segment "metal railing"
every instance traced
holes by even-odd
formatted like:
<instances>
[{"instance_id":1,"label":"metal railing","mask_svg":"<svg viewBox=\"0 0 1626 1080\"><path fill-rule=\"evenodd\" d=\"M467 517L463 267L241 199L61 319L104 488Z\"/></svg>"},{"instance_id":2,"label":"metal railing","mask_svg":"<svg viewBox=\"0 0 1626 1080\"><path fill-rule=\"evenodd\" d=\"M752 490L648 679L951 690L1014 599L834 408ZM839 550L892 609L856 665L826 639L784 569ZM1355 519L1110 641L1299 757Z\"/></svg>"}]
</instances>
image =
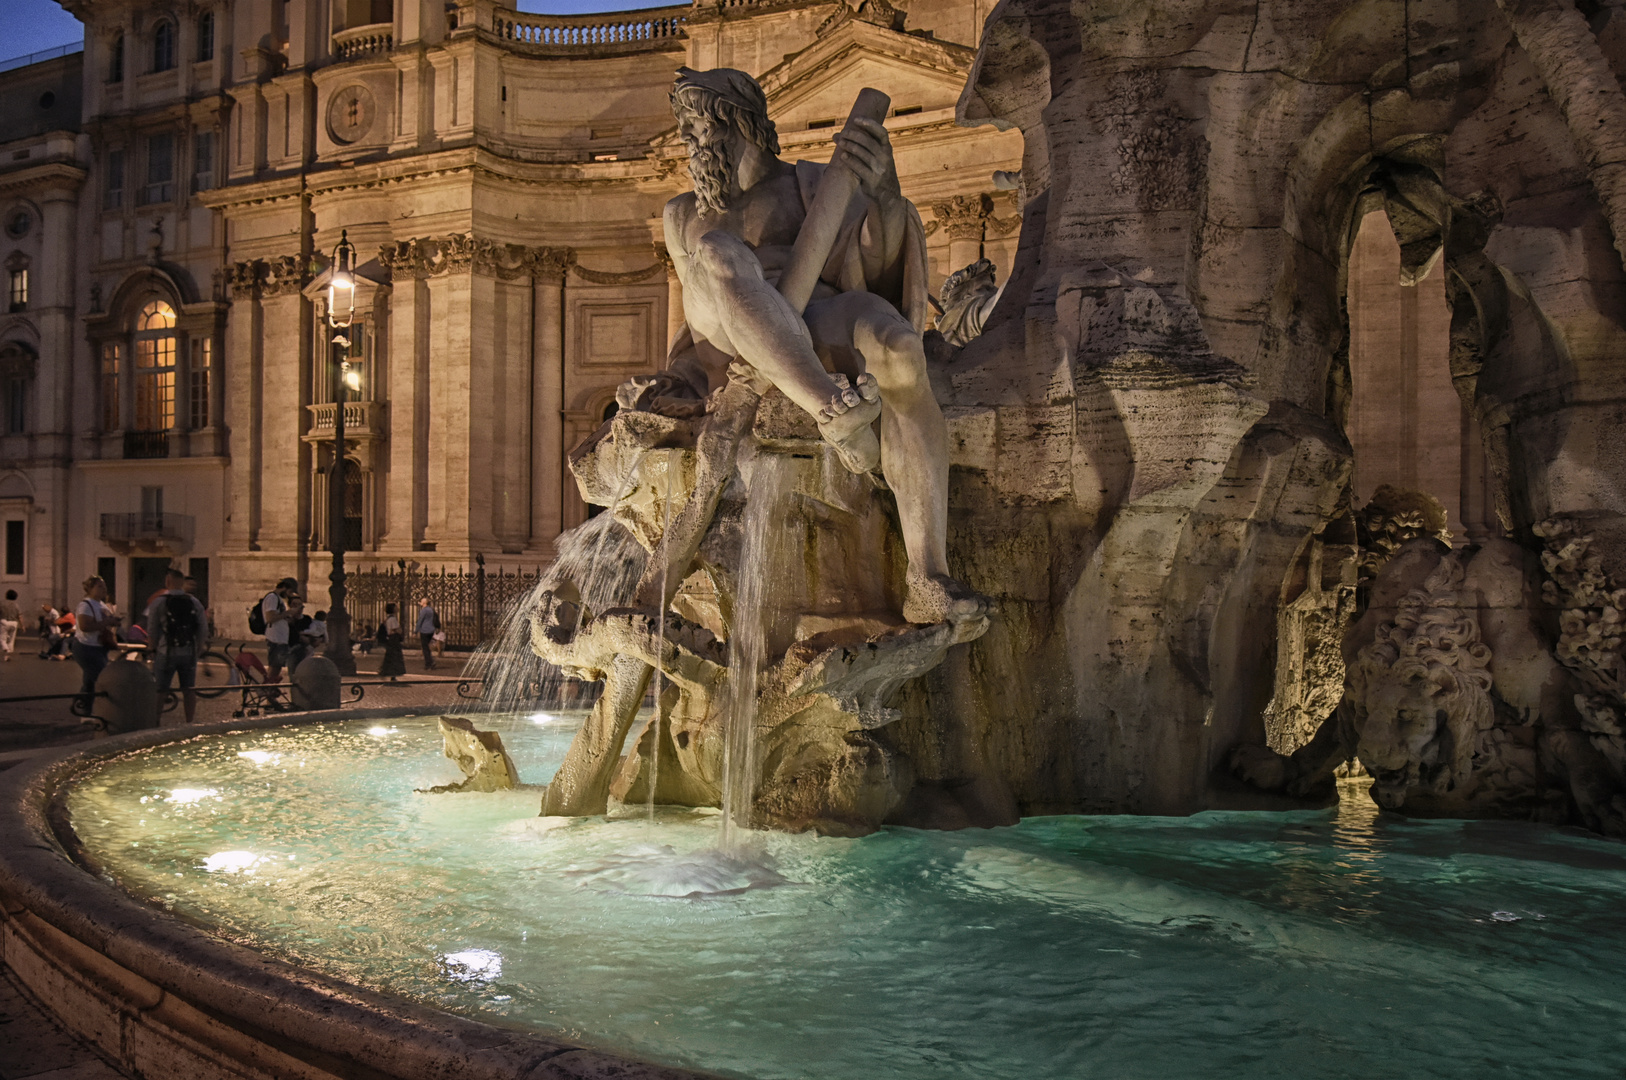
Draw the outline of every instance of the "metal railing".
<instances>
[{"instance_id":1,"label":"metal railing","mask_svg":"<svg viewBox=\"0 0 1626 1080\"><path fill-rule=\"evenodd\" d=\"M332 49L335 56L342 60L352 60L372 55L388 53L393 47L393 23L379 23L352 27L332 34Z\"/></svg>"},{"instance_id":2,"label":"metal railing","mask_svg":"<svg viewBox=\"0 0 1626 1080\"><path fill-rule=\"evenodd\" d=\"M0 73L82 52L85 44L81 41L49 49L37 51L0 61Z\"/></svg>"},{"instance_id":3,"label":"metal railing","mask_svg":"<svg viewBox=\"0 0 1626 1080\"><path fill-rule=\"evenodd\" d=\"M510 603L530 593L541 579L542 569L487 572L482 564L470 571L462 567L427 569L373 568L347 574L347 605L352 621L352 637L356 640L371 639L385 618L384 605L394 602L408 647L416 644L417 599L426 595L439 616L449 649L474 649L497 631Z\"/></svg>"},{"instance_id":4,"label":"metal railing","mask_svg":"<svg viewBox=\"0 0 1626 1080\"><path fill-rule=\"evenodd\" d=\"M169 431L126 431L124 438L124 459L141 459L164 458L169 456Z\"/></svg>"},{"instance_id":5,"label":"metal railing","mask_svg":"<svg viewBox=\"0 0 1626 1080\"><path fill-rule=\"evenodd\" d=\"M134 512L130 513L104 513L100 515L99 538L104 541L113 542L184 540L188 538L192 521L192 516L172 513L155 513Z\"/></svg>"},{"instance_id":6,"label":"metal railing","mask_svg":"<svg viewBox=\"0 0 1626 1080\"><path fill-rule=\"evenodd\" d=\"M658 47L683 38L689 4L608 15L559 16L498 12L493 16L493 31L500 40L552 50L587 51L607 48Z\"/></svg>"}]
</instances>

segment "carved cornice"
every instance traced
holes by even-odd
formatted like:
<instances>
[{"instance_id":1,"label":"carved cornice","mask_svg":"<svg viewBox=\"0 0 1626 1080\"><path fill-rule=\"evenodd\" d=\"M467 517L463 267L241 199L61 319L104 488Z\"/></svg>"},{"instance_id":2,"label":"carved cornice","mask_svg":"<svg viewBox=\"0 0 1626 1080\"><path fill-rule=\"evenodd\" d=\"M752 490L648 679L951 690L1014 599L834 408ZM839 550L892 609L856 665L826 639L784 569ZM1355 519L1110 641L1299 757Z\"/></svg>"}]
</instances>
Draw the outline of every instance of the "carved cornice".
<instances>
[{"instance_id":1,"label":"carved cornice","mask_svg":"<svg viewBox=\"0 0 1626 1080\"><path fill-rule=\"evenodd\" d=\"M532 247L477 238L470 234L449 234L444 236L415 238L391 242L379 248L379 260L395 275L423 279L448 274L472 272L505 280L514 280L527 276L558 280L575 265L576 253L569 248Z\"/></svg>"},{"instance_id":2,"label":"carved cornice","mask_svg":"<svg viewBox=\"0 0 1626 1080\"><path fill-rule=\"evenodd\" d=\"M579 265L572 267L572 272L584 280L600 285L616 285L635 284L665 273L667 269L666 263L658 262L642 269L628 272L615 272L595 271Z\"/></svg>"},{"instance_id":3,"label":"carved cornice","mask_svg":"<svg viewBox=\"0 0 1626 1080\"><path fill-rule=\"evenodd\" d=\"M300 255L282 255L264 259L240 260L229 265L223 273L223 287L235 298L254 296L275 297L299 292L309 280L307 261Z\"/></svg>"}]
</instances>

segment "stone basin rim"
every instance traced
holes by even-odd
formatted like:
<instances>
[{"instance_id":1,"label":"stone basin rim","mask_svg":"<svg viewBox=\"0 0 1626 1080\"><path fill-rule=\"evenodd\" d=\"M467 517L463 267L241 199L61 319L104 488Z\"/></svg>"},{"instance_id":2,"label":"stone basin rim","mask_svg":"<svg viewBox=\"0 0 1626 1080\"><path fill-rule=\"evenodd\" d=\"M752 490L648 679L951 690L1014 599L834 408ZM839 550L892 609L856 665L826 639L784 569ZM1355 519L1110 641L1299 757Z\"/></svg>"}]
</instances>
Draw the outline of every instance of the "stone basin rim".
<instances>
[{"instance_id":1,"label":"stone basin rim","mask_svg":"<svg viewBox=\"0 0 1626 1080\"><path fill-rule=\"evenodd\" d=\"M0 773L0 960L64 1026L137 1075L330 1078L381 1080L561 1080L616 1077L620 1080L698 1080L711 1074L658 1065L598 1048L464 1018L301 968L218 937L135 899L88 867L66 814L64 797L73 784L99 765L126 754L196 738L347 720L404 718L401 708L309 712L136 732L73 745Z\"/></svg>"}]
</instances>

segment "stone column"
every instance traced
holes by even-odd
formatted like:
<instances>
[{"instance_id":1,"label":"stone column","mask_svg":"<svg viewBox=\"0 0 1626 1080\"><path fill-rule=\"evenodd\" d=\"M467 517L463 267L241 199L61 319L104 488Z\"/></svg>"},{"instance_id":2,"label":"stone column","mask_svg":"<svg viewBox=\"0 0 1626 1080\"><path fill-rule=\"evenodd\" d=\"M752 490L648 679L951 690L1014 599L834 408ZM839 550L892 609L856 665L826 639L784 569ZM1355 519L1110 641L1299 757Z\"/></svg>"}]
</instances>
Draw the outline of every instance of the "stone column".
<instances>
[{"instance_id":1,"label":"stone column","mask_svg":"<svg viewBox=\"0 0 1626 1080\"><path fill-rule=\"evenodd\" d=\"M669 353L672 343L683 326L685 321L682 284L675 270L674 264L664 244L657 244L655 249L657 258L665 267L667 284L667 309L666 313L667 337L667 349Z\"/></svg>"},{"instance_id":2,"label":"stone column","mask_svg":"<svg viewBox=\"0 0 1626 1080\"><path fill-rule=\"evenodd\" d=\"M552 542L563 528L564 466L563 391L565 358L563 277L576 258L573 250L542 248L532 252L533 305L532 370L531 517L529 547L540 555L552 555Z\"/></svg>"},{"instance_id":3,"label":"stone column","mask_svg":"<svg viewBox=\"0 0 1626 1080\"><path fill-rule=\"evenodd\" d=\"M969 265L979 259L984 235L984 222L993 215L994 206L992 197L986 194L959 196L932 203L933 214L942 224L949 241L948 263L943 269L945 276Z\"/></svg>"},{"instance_id":4,"label":"stone column","mask_svg":"<svg viewBox=\"0 0 1626 1080\"><path fill-rule=\"evenodd\" d=\"M300 549L308 513L309 473L302 464L305 447L300 438L309 377L312 326L310 306L300 291L303 274L293 267L283 267L287 272L265 286L261 300L263 349L262 405L259 441L263 457L260 478L261 506L259 538L262 549L292 554ZM274 260L274 266L297 256Z\"/></svg>"},{"instance_id":5,"label":"stone column","mask_svg":"<svg viewBox=\"0 0 1626 1080\"><path fill-rule=\"evenodd\" d=\"M258 265L252 262L238 262L227 270L232 300L226 323L224 361L216 367L230 387L224 396L230 413L222 417L235 439L228 472L228 500L225 533L228 546L239 551L251 550L257 543L261 502L260 487L263 471L262 415L263 363L260 308L258 298Z\"/></svg>"},{"instance_id":6,"label":"stone column","mask_svg":"<svg viewBox=\"0 0 1626 1080\"><path fill-rule=\"evenodd\" d=\"M468 523L478 511L470 504L477 499L484 503L483 494L470 491L471 379L470 337L472 332L471 278L466 265L430 277L427 281L434 317L430 326L431 382L432 405L429 409L427 519L423 543L449 555L460 545L467 545Z\"/></svg>"},{"instance_id":7,"label":"stone column","mask_svg":"<svg viewBox=\"0 0 1626 1080\"><path fill-rule=\"evenodd\" d=\"M430 295L422 267L410 255L390 256L386 248L385 261L391 265L394 280L389 323L388 373L390 439L386 448L389 458L384 505L385 522L380 550L400 558L420 548L426 519L429 327L431 314ZM416 250L416 240L397 245L395 251Z\"/></svg>"}]
</instances>

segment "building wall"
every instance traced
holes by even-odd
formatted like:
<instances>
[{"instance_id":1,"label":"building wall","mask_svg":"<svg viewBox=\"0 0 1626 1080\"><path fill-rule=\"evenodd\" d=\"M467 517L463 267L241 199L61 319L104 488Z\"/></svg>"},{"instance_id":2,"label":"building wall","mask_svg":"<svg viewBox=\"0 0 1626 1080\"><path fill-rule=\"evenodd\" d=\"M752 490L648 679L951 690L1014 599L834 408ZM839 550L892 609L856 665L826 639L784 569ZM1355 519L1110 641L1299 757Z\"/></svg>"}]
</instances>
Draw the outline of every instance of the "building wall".
<instances>
[{"instance_id":1,"label":"building wall","mask_svg":"<svg viewBox=\"0 0 1626 1080\"><path fill-rule=\"evenodd\" d=\"M84 181L63 228L79 265L62 284L67 301L61 479L65 539L58 591L106 558L121 559L120 600L137 558L208 559L216 617L229 633L244 633L242 609L284 573L304 579L318 607L326 600L327 495L333 418L325 269L342 234L357 247L361 280L350 339L365 385L345 411L361 544L351 563L540 565L552 558L554 537L587 516L564 464L567 450L598 426L623 379L660 368L683 311L660 241L661 207L689 184L667 97L676 67L741 66L763 80L787 157L822 161L858 87L873 84L891 93L898 114L889 120L905 193L922 208L934 285L984 251L1006 270L1015 251L1017 206L991 175L1020 165L1020 135L954 127L953 112L988 3L916 0L913 11L800 2L670 9L587 17L523 16L493 0L220 0L212 4L62 2L88 23L82 67L83 135L72 150ZM102 364L109 342L140 348L139 311L160 297L177 311L177 380L191 384L194 341L212 349L207 417L179 409L158 457L151 437L129 372L122 373L119 423L109 427ZM166 533L109 543L98 514L140 514L143 488L163 487ZM175 62L164 68L156 35L168 23Z\"/></svg>"}]
</instances>

